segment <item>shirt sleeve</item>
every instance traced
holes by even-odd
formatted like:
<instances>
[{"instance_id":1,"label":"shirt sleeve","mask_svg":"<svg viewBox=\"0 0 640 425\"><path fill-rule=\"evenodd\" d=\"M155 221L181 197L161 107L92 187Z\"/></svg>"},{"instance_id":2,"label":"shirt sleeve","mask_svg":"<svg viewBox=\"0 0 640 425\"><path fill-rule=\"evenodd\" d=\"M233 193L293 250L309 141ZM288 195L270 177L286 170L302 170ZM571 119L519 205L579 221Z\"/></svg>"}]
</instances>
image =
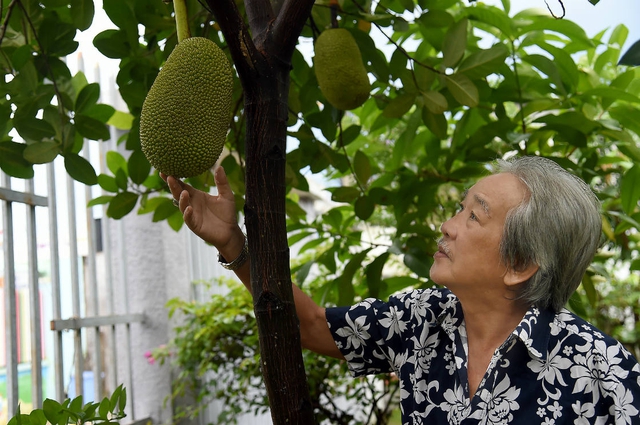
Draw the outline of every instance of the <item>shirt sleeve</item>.
<instances>
[{"instance_id":1,"label":"shirt sleeve","mask_svg":"<svg viewBox=\"0 0 640 425\"><path fill-rule=\"evenodd\" d=\"M371 298L363 301L351 307L326 308L326 319L335 342L347 361L349 369L353 376L383 373L395 371L405 362L412 335L420 335L424 327L435 321L437 312L423 307L432 305L439 306L438 302L433 303L433 298L439 298L440 292L433 290L419 290L393 297L387 302Z\"/></svg>"}]
</instances>

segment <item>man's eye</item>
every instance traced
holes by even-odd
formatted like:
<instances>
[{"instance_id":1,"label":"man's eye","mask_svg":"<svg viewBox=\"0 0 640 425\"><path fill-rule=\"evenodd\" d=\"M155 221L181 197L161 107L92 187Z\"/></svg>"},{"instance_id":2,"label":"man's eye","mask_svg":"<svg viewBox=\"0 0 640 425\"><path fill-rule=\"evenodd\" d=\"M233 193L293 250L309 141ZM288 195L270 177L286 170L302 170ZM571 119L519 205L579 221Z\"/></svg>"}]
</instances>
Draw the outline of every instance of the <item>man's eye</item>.
<instances>
[{"instance_id":1,"label":"man's eye","mask_svg":"<svg viewBox=\"0 0 640 425\"><path fill-rule=\"evenodd\" d=\"M477 217L475 213L472 210L470 214L470 219L476 221L477 221Z\"/></svg>"}]
</instances>

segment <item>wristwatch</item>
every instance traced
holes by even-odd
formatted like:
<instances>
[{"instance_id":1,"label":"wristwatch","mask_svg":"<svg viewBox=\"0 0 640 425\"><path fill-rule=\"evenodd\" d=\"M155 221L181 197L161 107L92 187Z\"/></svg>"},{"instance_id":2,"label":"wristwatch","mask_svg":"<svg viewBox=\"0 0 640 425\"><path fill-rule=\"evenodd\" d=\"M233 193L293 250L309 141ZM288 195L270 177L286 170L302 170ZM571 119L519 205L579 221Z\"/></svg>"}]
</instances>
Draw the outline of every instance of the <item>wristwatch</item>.
<instances>
[{"instance_id":1,"label":"wristwatch","mask_svg":"<svg viewBox=\"0 0 640 425\"><path fill-rule=\"evenodd\" d=\"M245 234L243 246L241 251L237 258L230 262L228 262L220 253L218 256L218 261L220 265L224 268L228 270L234 271L241 267L249 258L248 247L248 240Z\"/></svg>"}]
</instances>

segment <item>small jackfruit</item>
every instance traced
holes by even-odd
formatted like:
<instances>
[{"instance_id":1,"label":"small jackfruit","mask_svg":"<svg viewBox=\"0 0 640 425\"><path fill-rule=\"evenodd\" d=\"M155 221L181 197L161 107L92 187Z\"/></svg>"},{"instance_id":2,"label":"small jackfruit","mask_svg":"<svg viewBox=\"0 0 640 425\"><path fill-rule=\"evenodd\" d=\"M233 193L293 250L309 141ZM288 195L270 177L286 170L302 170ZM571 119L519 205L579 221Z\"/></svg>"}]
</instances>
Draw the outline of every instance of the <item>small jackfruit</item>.
<instances>
[{"instance_id":1,"label":"small jackfruit","mask_svg":"<svg viewBox=\"0 0 640 425\"><path fill-rule=\"evenodd\" d=\"M233 76L231 66L226 56L216 44L208 39L200 37L185 38L175 46L155 80L143 104L140 120L140 136L142 151L153 166L164 174L179 177L190 177L198 175L211 168L218 159L223 148L230 122L230 113L232 101Z\"/></svg>"},{"instance_id":2,"label":"small jackfruit","mask_svg":"<svg viewBox=\"0 0 640 425\"><path fill-rule=\"evenodd\" d=\"M320 89L328 102L338 109L345 110L350 110L361 106L369 97L371 88L367 72L362 61L362 56L355 40L349 31L343 28L332 28L322 32L315 42L315 54L314 58L315 72Z\"/></svg>"}]
</instances>

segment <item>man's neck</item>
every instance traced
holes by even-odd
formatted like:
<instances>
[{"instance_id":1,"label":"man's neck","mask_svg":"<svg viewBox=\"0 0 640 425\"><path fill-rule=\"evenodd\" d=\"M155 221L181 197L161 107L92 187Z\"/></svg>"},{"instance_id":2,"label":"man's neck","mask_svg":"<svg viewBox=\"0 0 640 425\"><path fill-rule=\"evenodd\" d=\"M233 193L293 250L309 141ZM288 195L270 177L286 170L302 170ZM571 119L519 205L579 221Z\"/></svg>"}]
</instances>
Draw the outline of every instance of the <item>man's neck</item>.
<instances>
[{"instance_id":1,"label":"man's neck","mask_svg":"<svg viewBox=\"0 0 640 425\"><path fill-rule=\"evenodd\" d=\"M467 336L470 345L474 345L476 349L493 351L501 345L522 320L529 307L521 302L505 299L501 302L485 303L461 301Z\"/></svg>"}]
</instances>

